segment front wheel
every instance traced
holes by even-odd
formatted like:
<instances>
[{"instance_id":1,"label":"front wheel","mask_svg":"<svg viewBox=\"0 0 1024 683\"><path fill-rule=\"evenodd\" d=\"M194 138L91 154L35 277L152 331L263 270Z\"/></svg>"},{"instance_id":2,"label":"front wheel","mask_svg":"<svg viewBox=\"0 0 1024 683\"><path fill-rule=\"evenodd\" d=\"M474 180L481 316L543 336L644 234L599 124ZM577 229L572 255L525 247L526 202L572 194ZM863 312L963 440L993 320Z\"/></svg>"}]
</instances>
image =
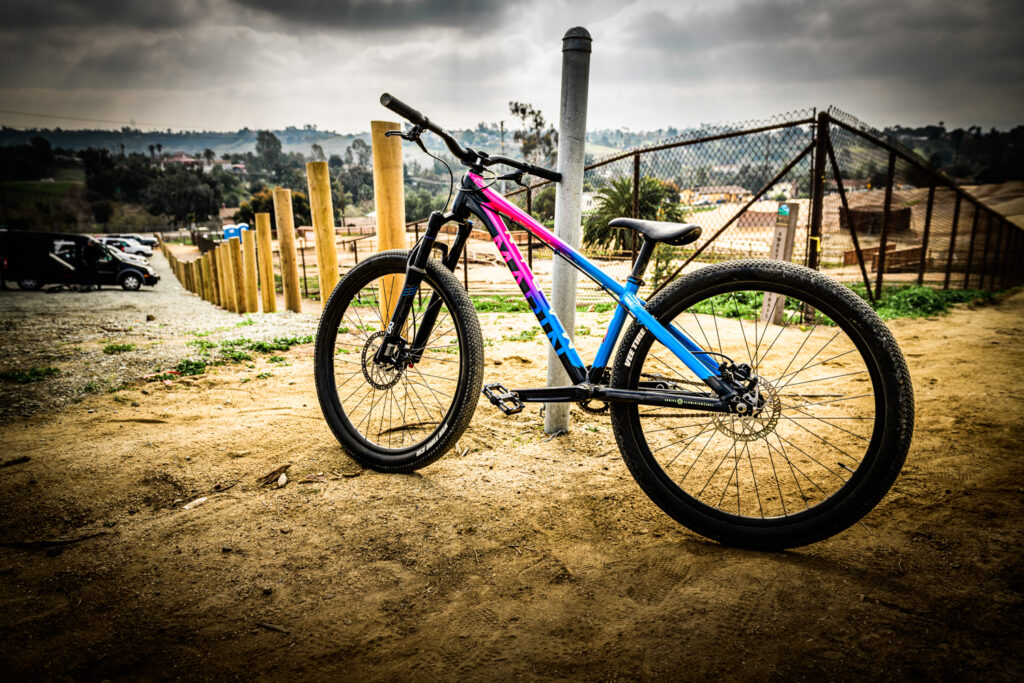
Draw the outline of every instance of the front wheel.
<instances>
[{"instance_id":1,"label":"front wheel","mask_svg":"<svg viewBox=\"0 0 1024 683\"><path fill-rule=\"evenodd\" d=\"M782 262L764 260L732 262L704 268L681 279L647 304L660 323L674 325L719 363L745 364L751 367L764 406L755 416L700 412L613 402L610 416L619 447L632 475L651 499L673 518L696 532L729 545L767 550L799 546L827 538L853 524L871 510L891 487L905 459L912 436L914 413L911 380L903 357L888 328L868 306L849 289L810 269ZM645 329L635 324L623 335L610 385L634 390L643 382L686 391L709 392L708 388Z\"/></svg>"},{"instance_id":2,"label":"front wheel","mask_svg":"<svg viewBox=\"0 0 1024 683\"><path fill-rule=\"evenodd\" d=\"M317 334L314 359L315 381L321 409L332 431L347 453L362 465L384 472L408 471L428 465L449 450L464 432L475 410L483 379L483 341L473 303L455 276L436 260L430 260L401 337L405 340L402 363L378 364L373 362L403 284L409 251L382 252L358 264L342 279L326 303ZM411 348L429 310L434 318L429 335L420 349Z\"/></svg>"},{"instance_id":3,"label":"front wheel","mask_svg":"<svg viewBox=\"0 0 1024 683\"><path fill-rule=\"evenodd\" d=\"M121 277L120 284L125 291L138 291L142 285L143 281L141 276L134 272L130 272Z\"/></svg>"}]
</instances>

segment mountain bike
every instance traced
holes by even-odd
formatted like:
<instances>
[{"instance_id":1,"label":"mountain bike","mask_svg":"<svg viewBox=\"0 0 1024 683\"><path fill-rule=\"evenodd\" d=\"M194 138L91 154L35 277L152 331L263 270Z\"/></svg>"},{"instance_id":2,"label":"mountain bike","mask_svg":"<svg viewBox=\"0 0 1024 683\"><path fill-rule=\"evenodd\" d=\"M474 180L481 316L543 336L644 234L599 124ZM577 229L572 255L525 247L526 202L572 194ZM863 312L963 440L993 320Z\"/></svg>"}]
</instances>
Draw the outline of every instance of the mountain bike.
<instances>
[{"instance_id":1,"label":"mountain bike","mask_svg":"<svg viewBox=\"0 0 1024 683\"><path fill-rule=\"evenodd\" d=\"M524 173L558 183L561 174L524 162L463 147L449 133L411 107L385 93L380 103L412 123L409 131L388 131L425 147L419 137L428 131L440 137L466 170L448 212L432 212L423 235L411 250L384 251L359 263L340 281L325 305L316 340L314 379L325 419L346 452L363 466L384 472L405 472L428 465L453 448L468 426L481 393L504 414L516 414L529 402L573 402L589 413L608 412L621 457L639 486L663 511L693 531L726 544L755 549L780 549L820 541L850 526L873 508L892 486L905 459L912 436L914 408L910 375L894 337L872 309L849 289L809 268L773 260L740 260L703 267L680 278L646 302L638 296L648 263L658 243L680 246L694 242L702 232L698 225L618 218L609 225L636 232L642 239L630 276L620 284L494 189L498 180L522 181ZM483 223L570 379L567 386L509 389L499 383L482 386L484 345L474 305L454 274L472 230L471 216ZM586 366L510 235L504 219L518 223L618 302L592 363ZM437 240L442 227L454 222L457 233L449 246ZM486 170L496 164L514 169L503 177Z\"/></svg>"}]
</instances>

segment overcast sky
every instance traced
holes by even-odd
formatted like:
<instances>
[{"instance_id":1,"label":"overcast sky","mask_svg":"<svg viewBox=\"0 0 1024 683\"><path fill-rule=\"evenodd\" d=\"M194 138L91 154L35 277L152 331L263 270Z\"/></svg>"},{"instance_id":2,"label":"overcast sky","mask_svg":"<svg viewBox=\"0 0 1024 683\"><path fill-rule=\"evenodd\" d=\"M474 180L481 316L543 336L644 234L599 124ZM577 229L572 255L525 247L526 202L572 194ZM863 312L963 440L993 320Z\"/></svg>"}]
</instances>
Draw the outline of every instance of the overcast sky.
<instances>
[{"instance_id":1,"label":"overcast sky","mask_svg":"<svg viewBox=\"0 0 1024 683\"><path fill-rule=\"evenodd\" d=\"M313 125L342 132L367 131L370 120L394 118L377 103L380 93L389 91L450 129L507 119L509 99L538 104L550 120L557 119L562 35L571 26L582 25L594 36L588 129L627 127L633 130L747 120L804 107L835 105L874 125L936 123L1006 127L1024 123L1024 9L1021 0L676 0L571 2L555 0L394 0L386 2L330 0L2 0L0 10L0 110L187 128L226 129ZM0 123L19 126L117 127L103 124L0 113Z\"/></svg>"}]
</instances>

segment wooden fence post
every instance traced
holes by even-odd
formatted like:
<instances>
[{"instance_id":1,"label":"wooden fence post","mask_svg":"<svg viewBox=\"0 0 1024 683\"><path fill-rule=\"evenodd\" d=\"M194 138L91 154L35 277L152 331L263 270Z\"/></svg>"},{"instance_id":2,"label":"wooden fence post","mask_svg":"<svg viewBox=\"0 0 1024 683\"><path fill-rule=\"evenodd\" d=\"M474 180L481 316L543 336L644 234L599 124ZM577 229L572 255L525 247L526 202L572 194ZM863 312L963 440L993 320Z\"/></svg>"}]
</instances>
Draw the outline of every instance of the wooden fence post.
<instances>
[{"instance_id":1,"label":"wooden fence post","mask_svg":"<svg viewBox=\"0 0 1024 683\"><path fill-rule=\"evenodd\" d=\"M242 271L240 241L238 237L233 237L228 240L227 249L229 256L230 269L228 273L228 280L232 305L231 311L238 313L245 313L244 293L241 269Z\"/></svg>"},{"instance_id":2,"label":"wooden fence post","mask_svg":"<svg viewBox=\"0 0 1024 683\"><path fill-rule=\"evenodd\" d=\"M256 241L262 310L266 313L276 311L276 295L273 271L271 223L269 213L257 213L255 217L256 227Z\"/></svg>"},{"instance_id":3,"label":"wooden fence post","mask_svg":"<svg viewBox=\"0 0 1024 683\"><path fill-rule=\"evenodd\" d=\"M385 137L385 132L402 128L400 123L385 121L371 121L371 137L373 164L374 198L377 217L377 252L393 249L403 249L407 247L405 236L405 213L403 168L400 137ZM381 291L383 299L380 307L384 325L389 321L391 311L400 295L405 277L388 276L381 279Z\"/></svg>"},{"instance_id":4,"label":"wooden fence post","mask_svg":"<svg viewBox=\"0 0 1024 683\"><path fill-rule=\"evenodd\" d=\"M325 302L339 280L338 259L335 241L335 230L328 164L322 161L313 161L306 164L312 222L314 230L321 303Z\"/></svg>"},{"instance_id":5,"label":"wooden fence post","mask_svg":"<svg viewBox=\"0 0 1024 683\"><path fill-rule=\"evenodd\" d=\"M219 247L214 247L209 253L210 259L211 303L218 306L220 305L220 297L217 259L219 254Z\"/></svg>"},{"instance_id":6,"label":"wooden fence post","mask_svg":"<svg viewBox=\"0 0 1024 683\"><path fill-rule=\"evenodd\" d=\"M257 312L258 310L256 250L256 235L255 230L242 230L243 272L245 304L247 312Z\"/></svg>"},{"instance_id":7,"label":"wooden fence post","mask_svg":"<svg viewBox=\"0 0 1024 683\"><path fill-rule=\"evenodd\" d=\"M233 303L231 294L228 286L229 276L232 267L230 263L228 250L226 242L222 242L218 247L218 259L219 281L221 296L221 307L231 312Z\"/></svg>"},{"instance_id":8,"label":"wooden fence post","mask_svg":"<svg viewBox=\"0 0 1024 683\"><path fill-rule=\"evenodd\" d=\"M273 192L273 196L278 234L279 249L281 257L282 280L285 308L290 311L301 312L301 297L299 285L291 193L290 189L276 188Z\"/></svg>"}]
</instances>

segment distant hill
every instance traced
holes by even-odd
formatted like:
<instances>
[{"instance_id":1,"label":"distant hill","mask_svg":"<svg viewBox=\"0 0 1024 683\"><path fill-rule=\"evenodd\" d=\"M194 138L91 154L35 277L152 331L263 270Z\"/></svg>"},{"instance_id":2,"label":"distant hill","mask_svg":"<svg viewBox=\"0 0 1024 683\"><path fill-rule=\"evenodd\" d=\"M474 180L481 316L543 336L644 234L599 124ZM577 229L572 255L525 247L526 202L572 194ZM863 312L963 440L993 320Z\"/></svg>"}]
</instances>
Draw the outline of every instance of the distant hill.
<instances>
[{"instance_id":1,"label":"distant hill","mask_svg":"<svg viewBox=\"0 0 1024 683\"><path fill-rule=\"evenodd\" d=\"M33 137L40 136L48 140L52 146L74 150L100 148L119 153L123 143L126 153L135 152L149 154L149 146L162 145L162 152L169 155L178 152L197 154L208 148L213 150L219 158L223 154L254 152L258 131L247 129L229 132L191 131L157 131L145 132L129 128L117 130L16 129L5 127L0 130L0 146L9 146L27 143ZM319 144L327 155L334 154L342 155L357 137L369 143L369 133L343 135L332 131L322 131L309 128L289 128L272 131L282 143L283 151L309 155L313 144Z\"/></svg>"}]
</instances>

